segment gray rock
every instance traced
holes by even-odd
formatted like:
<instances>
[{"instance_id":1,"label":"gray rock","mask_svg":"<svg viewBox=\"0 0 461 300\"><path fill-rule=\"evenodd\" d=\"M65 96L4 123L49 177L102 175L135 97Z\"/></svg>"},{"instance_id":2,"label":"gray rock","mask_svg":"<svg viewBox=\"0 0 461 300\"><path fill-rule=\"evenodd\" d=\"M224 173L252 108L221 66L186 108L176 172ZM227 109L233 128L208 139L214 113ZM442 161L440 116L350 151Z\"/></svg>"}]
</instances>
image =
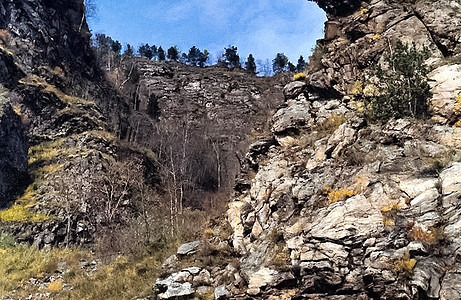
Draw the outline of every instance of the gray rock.
<instances>
[{"instance_id":1,"label":"gray rock","mask_svg":"<svg viewBox=\"0 0 461 300\"><path fill-rule=\"evenodd\" d=\"M193 281L194 285L208 285L212 284L213 279L212 281L211 275L209 271L205 269L202 269L198 275L194 276L194 277Z\"/></svg>"},{"instance_id":2,"label":"gray rock","mask_svg":"<svg viewBox=\"0 0 461 300\"><path fill-rule=\"evenodd\" d=\"M168 285L168 288L166 292L160 295L159 295L161 299L180 299L180 297L185 297L193 295L195 293L195 289L193 289L191 283L188 282L184 283L180 283L174 282L170 284L172 285Z\"/></svg>"},{"instance_id":3,"label":"gray rock","mask_svg":"<svg viewBox=\"0 0 461 300\"><path fill-rule=\"evenodd\" d=\"M214 292L215 298L216 300L221 299L227 299L230 294L231 293L227 290L226 286L222 285L224 286L220 286L216 287Z\"/></svg>"},{"instance_id":4,"label":"gray rock","mask_svg":"<svg viewBox=\"0 0 461 300\"><path fill-rule=\"evenodd\" d=\"M178 266L179 262L177 255L173 254L164 261L162 265L162 269L164 269L170 272L173 272L176 267Z\"/></svg>"},{"instance_id":5,"label":"gray rock","mask_svg":"<svg viewBox=\"0 0 461 300\"><path fill-rule=\"evenodd\" d=\"M305 96L306 100L308 98L307 91L307 85L305 82L299 81L295 81L288 84L284 87L283 92L284 95L286 100L289 99L295 99L299 96L301 95Z\"/></svg>"},{"instance_id":6,"label":"gray rock","mask_svg":"<svg viewBox=\"0 0 461 300\"><path fill-rule=\"evenodd\" d=\"M276 134L281 134L290 130L298 130L302 127L308 124L311 118L310 109L310 103L305 101L298 101L285 108L278 110L272 119L273 123L271 131Z\"/></svg>"},{"instance_id":7,"label":"gray rock","mask_svg":"<svg viewBox=\"0 0 461 300\"><path fill-rule=\"evenodd\" d=\"M194 253L197 251L200 244L200 241L195 241L193 242L188 243L181 245L178 249L177 254L180 255L189 255Z\"/></svg>"},{"instance_id":8,"label":"gray rock","mask_svg":"<svg viewBox=\"0 0 461 300\"><path fill-rule=\"evenodd\" d=\"M459 263L452 268L453 269L448 270L443 278L441 285L440 296L440 300L444 300L461 299L461 269Z\"/></svg>"}]
</instances>

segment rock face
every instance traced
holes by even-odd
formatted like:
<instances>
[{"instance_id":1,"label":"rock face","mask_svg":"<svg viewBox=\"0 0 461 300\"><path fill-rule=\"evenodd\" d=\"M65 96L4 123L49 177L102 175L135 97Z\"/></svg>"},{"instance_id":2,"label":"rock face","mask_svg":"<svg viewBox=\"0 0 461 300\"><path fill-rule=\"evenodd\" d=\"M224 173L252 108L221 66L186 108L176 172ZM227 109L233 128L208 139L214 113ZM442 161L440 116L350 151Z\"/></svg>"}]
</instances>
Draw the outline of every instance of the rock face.
<instances>
[{"instance_id":1,"label":"rock face","mask_svg":"<svg viewBox=\"0 0 461 300\"><path fill-rule=\"evenodd\" d=\"M435 3L427 0L409 1L394 1L390 0L372 1L314 1L327 11L328 20L325 25L325 39L318 41L317 49L318 53L311 61L309 80L314 87L333 87L342 94L346 94L350 92L355 81L362 80L372 62L378 62L383 52L389 51L395 41L399 39L406 43L414 42L418 45L429 47L434 59L447 59L459 53L460 41L459 29L461 25L459 17L457 16L460 4L455 1L446 0Z\"/></svg>"},{"instance_id":2,"label":"rock face","mask_svg":"<svg viewBox=\"0 0 461 300\"><path fill-rule=\"evenodd\" d=\"M272 115L271 135L251 145L247 158L248 168L254 172L238 185L236 195L229 205L227 220L233 230L231 237L224 241L216 235L204 242L217 246L223 243L237 253L238 262L222 262L220 266L204 266L210 274L212 287L225 286L232 299L459 299L459 260L461 216L459 212L461 195L460 128L452 125L461 118L458 111L459 69L456 58L459 53L459 20L456 16L458 4L451 1L432 2L421 1L316 1L328 14L324 40L320 42L325 51L319 58L320 66L311 60L311 71L305 83L290 83L283 89L287 101ZM369 62L379 60L383 51L398 39L430 47L433 57L428 62L432 68L432 120L393 119L383 124L368 124L349 102L350 87L355 80L360 80L369 67ZM223 273L232 278L218 283L216 279Z\"/></svg>"},{"instance_id":3,"label":"rock face","mask_svg":"<svg viewBox=\"0 0 461 300\"><path fill-rule=\"evenodd\" d=\"M287 106L274 114L273 125L279 124L280 118L297 120L300 106L304 107L303 122L286 123L291 130L279 130L279 125L273 127L274 139L278 142L267 147L254 146L249 156L251 164L257 171L248 188L242 190L230 205L227 216L234 233L227 241L217 240L217 236L205 242L217 246L224 243L239 253L239 263L230 262L224 267L203 267L210 276L208 284L217 291L219 286L224 286L229 292L229 299L264 299L272 297L290 299L449 299L458 295L457 281L461 279L456 258L459 254L461 163L457 162L461 147L447 138L447 132L453 138L459 136L460 129L413 122L409 120L394 120L382 125L367 124L341 103L329 99L307 100L288 99ZM182 276L178 284L190 283L196 288L195 279ZM232 278L218 282L221 274ZM337 116L347 116L347 120Z\"/></svg>"},{"instance_id":4,"label":"rock face","mask_svg":"<svg viewBox=\"0 0 461 300\"><path fill-rule=\"evenodd\" d=\"M11 200L15 192L23 186L23 182L27 177L27 152L28 144L26 138L24 127L22 125L18 116L13 112L6 95L0 95L0 179L0 207L4 206L7 202Z\"/></svg>"},{"instance_id":5,"label":"rock face","mask_svg":"<svg viewBox=\"0 0 461 300\"><path fill-rule=\"evenodd\" d=\"M0 1L0 84L7 88L4 96L2 86L0 124L0 205L5 212L0 220L1 231L16 235L19 240L42 247L88 243L93 240L97 218L88 219L88 213L101 203L102 197L94 197L96 183L107 171L107 167L114 162L118 148L111 131L122 137L127 130L126 115L128 110L114 89L110 88L108 83L101 79L95 66L93 55L89 48L89 31L84 17L83 0L55 1L31 0L27 1ZM36 223L34 219L44 220ZM15 203L13 197L20 200Z\"/></svg>"},{"instance_id":6,"label":"rock face","mask_svg":"<svg viewBox=\"0 0 461 300\"><path fill-rule=\"evenodd\" d=\"M41 64L54 66L59 65L64 61L73 67L81 67L83 72L88 70L92 72L84 60L91 59L88 40L90 33L84 17L83 4L81 0L45 1L39 1L1 1L0 6L0 28L9 33L9 46L16 49L15 53L16 57L22 64L28 72L33 70L37 66Z\"/></svg>"},{"instance_id":7,"label":"rock face","mask_svg":"<svg viewBox=\"0 0 461 300\"><path fill-rule=\"evenodd\" d=\"M133 111L128 139L132 141L155 149L161 139L165 139L165 132L171 131L171 137L180 135L176 144L185 143L188 152L193 152L195 147L200 147L200 155L194 159L200 161L203 168L219 161L221 171L219 175L208 176L206 180L209 184L228 190L232 190L235 178L239 171L248 145L248 137L255 139L267 126L267 120L275 108L285 101L281 91L290 76L284 73L272 78L262 78L249 75L243 70L230 70L215 66L200 68L174 62L159 62L137 57L127 57L121 56L119 65L115 65L108 69L109 78L125 97ZM300 90L295 92L307 92L304 84Z\"/></svg>"}]
</instances>

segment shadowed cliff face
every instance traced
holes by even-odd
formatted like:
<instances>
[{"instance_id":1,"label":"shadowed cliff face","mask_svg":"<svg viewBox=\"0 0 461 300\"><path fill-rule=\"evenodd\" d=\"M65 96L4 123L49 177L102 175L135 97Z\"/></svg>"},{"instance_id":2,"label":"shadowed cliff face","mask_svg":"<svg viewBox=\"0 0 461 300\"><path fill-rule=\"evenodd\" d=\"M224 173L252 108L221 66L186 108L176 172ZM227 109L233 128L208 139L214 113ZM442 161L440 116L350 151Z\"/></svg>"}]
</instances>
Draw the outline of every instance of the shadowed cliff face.
<instances>
[{"instance_id":1,"label":"shadowed cliff face","mask_svg":"<svg viewBox=\"0 0 461 300\"><path fill-rule=\"evenodd\" d=\"M68 0L64 1L1 1L0 6L0 28L7 30L10 34L9 46L16 49L16 57L29 72L42 64L53 66L61 64L65 61L71 67L86 68L77 72L91 72L89 66L85 66L85 62L91 57L88 52L90 32L83 16L83 1L77 0Z\"/></svg>"},{"instance_id":2,"label":"shadowed cliff face","mask_svg":"<svg viewBox=\"0 0 461 300\"><path fill-rule=\"evenodd\" d=\"M93 53L89 50L89 31L83 15L83 1L0 1L0 84L6 87L0 123L0 168L0 205L9 207L3 212L1 221L2 232L10 232L39 247L88 243L94 239L95 221L89 222L86 208L99 206L101 198L88 196L94 191L97 180L107 172L102 166L108 167L114 162L118 148L115 136L106 131L111 131L122 138L126 132L126 117L129 110L115 90L104 80L95 66ZM56 216L39 223L30 221L40 215L51 215Z\"/></svg>"},{"instance_id":3,"label":"shadowed cliff face","mask_svg":"<svg viewBox=\"0 0 461 300\"><path fill-rule=\"evenodd\" d=\"M0 207L4 207L12 197L24 187L24 184L27 179L27 148L28 144L23 127L18 116L13 111L10 103L5 103L7 95L0 94Z\"/></svg>"}]
</instances>

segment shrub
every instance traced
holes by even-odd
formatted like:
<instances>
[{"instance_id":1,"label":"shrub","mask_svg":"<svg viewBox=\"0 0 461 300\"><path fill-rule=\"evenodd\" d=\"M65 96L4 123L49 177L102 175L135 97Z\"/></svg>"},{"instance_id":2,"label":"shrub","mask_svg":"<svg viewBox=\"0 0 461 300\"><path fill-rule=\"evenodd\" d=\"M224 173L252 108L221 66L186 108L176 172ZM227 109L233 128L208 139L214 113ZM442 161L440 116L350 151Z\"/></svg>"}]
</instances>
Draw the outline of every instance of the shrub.
<instances>
[{"instance_id":1,"label":"shrub","mask_svg":"<svg viewBox=\"0 0 461 300\"><path fill-rule=\"evenodd\" d=\"M20 205L15 204L9 208L0 212L0 221L5 222L39 222L44 221L50 218L46 216L38 213L31 212L26 206Z\"/></svg>"},{"instance_id":2,"label":"shrub","mask_svg":"<svg viewBox=\"0 0 461 300\"><path fill-rule=\"evenodd\" d=\"M57 280L52 282L48 285L48 291L54 292L58 292L62 290L63 286L63 281L61 280Z\"/></svg>"},{"instance_id":3,"label":"shrub","mask_svg":"<svg viewBox=\"0 0 461 300\"><path fill-rule=\"evenodd\" d=\"M0 236L0 249L5 249L14 247L16 244L15 240L13 236L7 234L1 233Z\"/></svg>"},{"instance_id":4,"label":"shrub","mask_svg":"<svg viewBox=\"0 0 461 300\"><path fill-rule=\"evenodd\" d=\"M307 75L306 73L298 73L294 75L293 78L294 81L302 81L306 79Z\"/></svg>"},{"instance_id":5,"label":"shrub","mask_svg":"<svg viewBox=\"0 0 461 300\"><path fill-rule=\"evenodd\" d=\"M442 241L445 239L443 228L438 228L434 227L426 228L422 226L412 226L412 227L410 231L410 235L411 239L415 241L419 241L427 245L432 245L437 244Z\"/></svg>"},{"instance_id":6,"label":"shrub","mask_svg":"<svg viewBox=\"0 0 461 300\"><path fill-rule=\"evenodd\" d=\"M409 253L405 253L403 256L394 260L392 266L393 271L402 277L407 278L408 278L413 274L413 270L416 264L416 260L411 258Z\"/></svg>"},{"instance_id":7,"label":"shrub","mask_svg":"<svg viewBox=\"0 0 461 300\"><path fill-rule=\"evenodd\" d=\"M401 118L405 117L422 118L428 114L428 107L427 100L430 95L430 87L427 81L427 75L429 71L424 62L430 55L429 51L426 47L419 51L414 43L411 47L398 40L392 54L384 57L384 62L385 68L379 65L376 66L374 71L370 80L360 87L354 87L355 91L363 90L356 98L363 101L365 105L365 115L368 119L386 121L391 118Z\"/></svg>"},{"instance_id":8,"label":"shrub","mask_svg":"<svg viewBox=\"0 0 461 300\"><path fill-rule=\"evenodd\" d=\"M344 201L349 198L359 193L353 190L343 189L339 189L341 190L333 190L329 192L328 197L330 203L335 203L340 201Z\"/></svg>"}]
</instances>

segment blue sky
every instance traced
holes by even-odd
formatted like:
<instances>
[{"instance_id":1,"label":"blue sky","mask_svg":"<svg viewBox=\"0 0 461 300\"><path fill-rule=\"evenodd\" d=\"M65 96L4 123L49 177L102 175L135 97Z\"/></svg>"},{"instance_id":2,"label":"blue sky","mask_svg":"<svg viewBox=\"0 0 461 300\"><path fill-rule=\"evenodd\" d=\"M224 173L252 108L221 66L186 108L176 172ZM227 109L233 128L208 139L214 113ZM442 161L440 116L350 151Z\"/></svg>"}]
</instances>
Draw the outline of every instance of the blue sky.
<instances>
[{"instance_id":1,"label":"blue sky","mask_svg":"<svg viewBox=\"0 0 461 300\"><path fill-rule=\"evenodd\" d=\"M187 52L194 45L202 50L207 49L215 60L220 51L231 44L237 46L241 58L246 58L249 53L253 54L256 60L272 60L278 52L285 53L294 64L301 54L307 59L317 39L323 37L323 24L325 20L325 14L315 3L303 0L157 0L95 0L98 7L98 18L89 21L93 33L104 33L124 44L128 43L137 48L142 43L161 46L165 49L175 45L183 52Z\"/></svg>"}]
</instances>

